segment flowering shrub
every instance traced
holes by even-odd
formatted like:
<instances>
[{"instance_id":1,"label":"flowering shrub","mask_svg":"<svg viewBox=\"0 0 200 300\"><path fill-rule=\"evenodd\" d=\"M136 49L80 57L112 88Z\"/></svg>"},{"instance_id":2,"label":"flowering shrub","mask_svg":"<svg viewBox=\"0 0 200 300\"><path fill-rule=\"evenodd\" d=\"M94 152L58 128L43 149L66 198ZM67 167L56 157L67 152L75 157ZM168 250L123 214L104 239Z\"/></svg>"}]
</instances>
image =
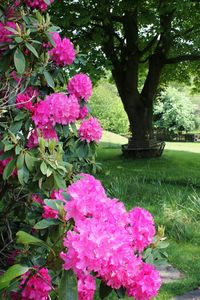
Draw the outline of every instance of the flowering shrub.
<instances>
[{"instance_id":1,"label":"flowering shrub","mask_svg":"<svg viewBox=\"0 0 200 300\"><path fill-rule=\"evenodd\" d=\"M6 0L0 18L0 41L1 45L0 68L0 134L1 138L0 145L0 226L1 230L0 245L2 256L1 260L0 299L44 300L53 299L92 300L96 291L96 281L100 282L99 294L102 299L112 291L140 299L150 299L156 295L160 286L160 277L154 266L147 261L158 261L158 252L153 260L153 249L162 239L162 233L156 237L153 218L145 209L137 208L127 212L123 204L116 199L110 199L99 181L85 173L98 170L99 166L95 161L95 149L102 136L102 130L98 120L90 116L88 102L92 92L91 78L84 74L77 74L66 83L66 64L70 75L70 66L75 58L74 45L66 38L61 38L52 25L48 14L44 13L53 1L42 1L17 0L11 7ZM81 120L78 128L75 123Z\"/></svg>"}]
</instances>

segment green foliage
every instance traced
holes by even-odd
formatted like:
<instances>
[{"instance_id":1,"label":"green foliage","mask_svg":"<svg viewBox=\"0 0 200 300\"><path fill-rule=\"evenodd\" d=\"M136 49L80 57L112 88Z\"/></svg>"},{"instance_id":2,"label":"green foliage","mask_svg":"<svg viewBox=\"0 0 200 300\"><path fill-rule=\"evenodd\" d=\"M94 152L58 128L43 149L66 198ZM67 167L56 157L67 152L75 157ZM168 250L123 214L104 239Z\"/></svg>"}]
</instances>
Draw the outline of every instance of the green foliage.
<instances>
[{"instance_id":1,"label":"green foliage","mask_svg":"<svg viewBox=\"0 0 200 300\"><path fill-rule=\"evenodd\" d=\"M192 103L188 95L182 91L180 91L173 87L169 86L163 91L162 91L160 96L154 107L154 115L157 120L155 123L156 127L165 129L171 131L187 131L195 129L195 115L196 107Z\"/></svg>"},{"instance_id":2,"label":"green foliage","mask_svg":"<svg viewBox=\"0 0 200 300\"><path fill-rule=\"evenodd\" d=\"M116 87L112 84L105 80L99 82L98 86L94 88L90 106L92 114L99 119L104 130L108 130L112 132L124 135L128 135L128 129L129 125L127 116L125 112L122 104L118 95Z\"/></svg>"}]
</instances>

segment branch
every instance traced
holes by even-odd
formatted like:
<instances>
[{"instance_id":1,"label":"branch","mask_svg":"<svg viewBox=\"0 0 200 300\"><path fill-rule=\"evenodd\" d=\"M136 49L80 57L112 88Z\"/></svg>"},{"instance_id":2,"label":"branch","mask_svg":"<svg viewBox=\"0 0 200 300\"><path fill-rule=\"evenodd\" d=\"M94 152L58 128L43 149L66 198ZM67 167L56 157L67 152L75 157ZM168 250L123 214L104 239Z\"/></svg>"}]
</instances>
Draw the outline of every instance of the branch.
<instances>
[{"instance_id":1,"label":"branch","mask_svg":"<svg viewBox=\"0 0 200 300\"><path fill-rule=\"evenodd\" d=\"M146 52L150 50L153 45L154 45L157 40L158 36L158 34L156 34L156 37L155 35L149 43L148 43L144 49L140 51L140 55L143 56Z\"/></svg>"},{"instance_id":2,"label":"branch","mask_svg":"<svg viewBox=\"0 0 200 300\"><path fill-rule=\"evenodd\" d=\"M200 60L200 54L187 54L189 55L185 54L187 55L182 55L175 57L169 58L165 60L165 64L175 64L180 62L189 61L195 61Z\"/></svg>"}]
</instances>

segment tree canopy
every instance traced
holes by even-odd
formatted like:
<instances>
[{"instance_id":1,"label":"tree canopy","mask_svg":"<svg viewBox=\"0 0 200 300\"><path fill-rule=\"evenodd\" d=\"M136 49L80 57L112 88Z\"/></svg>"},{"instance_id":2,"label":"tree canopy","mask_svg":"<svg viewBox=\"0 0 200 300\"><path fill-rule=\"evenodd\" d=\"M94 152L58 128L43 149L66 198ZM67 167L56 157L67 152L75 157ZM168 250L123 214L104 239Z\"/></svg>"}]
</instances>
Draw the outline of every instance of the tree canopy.
<instances>
[{"instance_id":1,"label":"tree canopy","mask_svg":"<svg viewBox=\"0 0 200 300\"><path fill-rule=\"evenodd\" d=\"M148 147L152 143L146 141L154 141L153 132L153 102L161 80L168 80L177 79L181 81L185 81L189 79L192 73L197 73L200 60L200 35L199 37L200 2L195 0L134 0L105 0L100 1L94 0L64 0L55 5L53 10L54 14L54 21L59 24L65 33L70 37L75 35L75 43L82 46L83 52L86 56L87 64L91 68L82 70L89 72L94 79L100 77L105 69L110 68L120 96L129 120L132 137L131 147ZM141 88L141 81L143 84Z\"/></svg>"},{"instance_id":2,"label":"tree canopy","mask_svg":"<svg viewBox=\"0 0 200 300\"><path fill-rule=\"evenodd\" d=\"M88 70L97 76L101 75L100 70L102 71L106 68L112 68L113 63L117 61L126 59L126 55L140 55L141 72L145 69L150 55L158 51L164 55L166 65L173 65L180 62L182 66L178 68L178 73L173 72L174 66L168 70L174 73L175 79L182 79L178 76L185 76L184 79L188 78L184 72L188 68L184 62L200 61L200 30L199 26L200 10L200 2L193 0L171 0L167 1L161 0L140 1L122 0L117 1L113 0L108 1L86 0L79 1L73 0L64 0L56 3L53 9L54 18L68 36L73 38L77 44L81 46L83 53L87 55L87 60L91 63ZM196 63L191 66L196 66Z\"/></svg>"}]
</instances>

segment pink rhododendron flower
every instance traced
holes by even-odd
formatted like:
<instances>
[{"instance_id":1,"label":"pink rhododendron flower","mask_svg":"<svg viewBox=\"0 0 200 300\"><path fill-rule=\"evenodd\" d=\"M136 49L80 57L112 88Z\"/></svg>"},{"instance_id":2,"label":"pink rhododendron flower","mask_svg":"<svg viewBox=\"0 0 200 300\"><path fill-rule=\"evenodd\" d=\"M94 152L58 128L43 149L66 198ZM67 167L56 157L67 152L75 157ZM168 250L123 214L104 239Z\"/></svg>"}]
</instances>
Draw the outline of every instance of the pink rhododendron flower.
<instances>
[{"instance_id":1,"label":"pink rhododendron flower","mask_svg":"<svg viewBox=\"0 0 200 300\"><path fill-rule=\"evenodd\" d=\"M33 194L31 197L33 201L34 202L38 203L42 205L44 204L44 202L42 198L38 195L37 194Z\"/></svg>"},{"instance_id":2,"label":"pink rhododendron flower","mask_svg":"<svg viewBox=\"0 0 200 300\"><path fill-rule=\"evenodd\" d=\"M13 31L12 33L8 28L5 27L9 27L12 28L16 30L16 24L13 22L8 22L4 23L0 22L0 44L3 43L8 43L12 42L12 38L10 38L10 35L14 35ZM6 47L0 48L0 52L5 50L8 47Z\"/></svg>"},{"instance_id":3,"label":"pink rhododendron flower","mask_svg":"<svg viewBox=\"0 0 200 300\"><path fill-rule=\"evenodd\" d=\"M59 124L66 125L76 121L78 119L80 111L80 106L78 102L78 99L73 95L68 96L62 93L55 93L46 97L45 100L40 102L37 106L34 113L33 118L34 122L37 127L49 126L53 126L57 123Z\"/></svg>"},{"instance_id":4,"label":"pink rhododendron flower","mask_svg":"<svg viewBox=\"0 0 200 300\"><path fill-rule=\"evenodd\" d=\"M43 209L44 210L42 216L44 219L48 218L57 219L58 217L58 211L53 209L46 205L45 206L44 204Z\"/></svg>"},{"instance_id":5,"label":"pink rhododendron flower","mask_svg":"<svg viewBox=\"0 0 200 300\"><path fill-rule=\"evenodd\" d=\"M146 210L138 207L131 210L129 213L130 228L129 229L131 234L133 238L133 242L137 250L138 249L141 253L153 240L153 238L156 232L152 215Z\"/></svg>"},{"instance_id":6,"label":"pink rhododendron flower","mask_svg":"<svg viewBox=\"0 0 200 300\"><path fill-rule=\"evenodd\" d=\"M86 141L89 143L93 141L97 143L99 142L102 136L102 130L101 126L99 122L96 118L92 117L92 118L82 121L82 122L78 131L79 137L82 141Z\"/></svg>"},{"instance_id":7,"label":"pink rhododendron flower","mask_svg":"<svg viewBox=\"0 0 200 300\"><path fill-rule=\"evenodd\" d=\"M71 65L73 62L75 58L75 50L73 45L69 39L65 38L61 39L60 35L56 32L54 32L53 34L52 32L52 37L55 43L55 47L49 51L49 54L51 59L56 65L60 66Z\"/></svg>"},{"instance_id":8,"label":"pink rhododendron flower","mask_svg":"<svg viewBox=\"0 0 200 300\"><path fill-rule=\"evenodd\" d=\"M33 9L38 9L42 11L43 12L47 10L48 6L49 5L45 2L47 1L41 0L24 0L27 6L28 6ZM49 0L50 4L51 4L55 1L53 0Z\"/></svg>"},{"instance_id":9,"label":"pink rhododendron flower","mask_svg":"<svg viewBox=\"0 0 200 300\"><path fill-rule=\"evenodd\" d=\"M125 209L124 205L116 199L112 199L108 198L100 182L90 175L80 173L81 179L72 184L68 187L67 192L70 196L71 200L65 203L66 216L67 220L72 218L75 222L75 226L73 231L68 231L64 240L64 245L67 249L67 253L59 254L64 261L64 270L72 269L77 276L78 280L78 289L80 300L85 299L92 300L95 288L94 281L91 274L93 272L105 282L109 286L115 289L123 287L127 290L129 294L139 300L146 300L150 299L156 295L160 286L160 277L158 272L151 266L144 263L140 257L131 232L130 231L130 215ZM150 225L145 223L147 227Z\"/></svg>"},{"instance_id":10,"label":"pink rhododendron flower","mask_svg":"<svg viewBox=\"0 0 200 300\"><path fill-rule=\"evenodd\" d=\"M85 276L81 276L78 280L78 299L81 300L91 300L93 299L96 288L96 282L93 276L89 275Z\"/></svg>"},{"instance_id":11,"label":"pink rhododendron flower","mask_svg":"<svg viewBox=\"0 0 200 300\"><path fill-rule=\"evenodd\" d=\"M131 297L133 297L138 300L142 300L151 299L157 295L157 291L158 291L161 285L161 281L159 273L155 268L153 265L148 265L150 264L143 263L142 266L141 271L135 279L135 283L127 289L128 295Z\"/></svg>"},{"instance_id":12,"label":"pink rhododendron flower","mask_svg":"<svg viewBox=\"0 0 200 300\"><path fill-rule=\"evenodd\" d=\"M85 74L80 73L72 77L69 81L67 87L69 93L72 94L73 94L78 98L84 99L86 101L91 97L92 93L92 83L89 77Z\"/></svg>"},{"instance_id":13,"label":"pink rhododendron flower","mask_svg":"<svg viewBox=\"0 0 200 300\"><path fill-rule=\"evenodd\" d=\"M89 113L89 110L87 106L83 106L85 107L81 107L80 110L80 111L78 119L81 120L85 118Z\"/></svg>"},{"instance_id":14,"label":"pink rhododendron flower","mask_svg":"<svg viewBox=\"0 0 200 300\"><path fill-rule=\"evenodd\" d=\"M19 288L23 287L22 292L20 298L20 300L47 300L49 294L52 289L51 284L51 278L48 272L48 269L45 268L39 269L35 266L36 273L30 277L27 282L26 281L30 274L30 271L26 272L23 276L22 274L22 280ZM26 284L24 287L25 282Z\"/></svg>"},{"instance_id":15,"label":"pink rhododendron flower","mask_svg":"<svg viewBox=\"0 0 200 300\"><path fill-rule=\"evenodd\" d=\"M23 93L19 93L16 98L16 103L17 103L16 107L20 109L23 108L28 109L26 110L33 111L34 109L33 100L35 100L37 96L38 98L39 93L37 89L32 88L34 87L29 86Z\"/></svg>"},{"instance_id":16,"label":"pink rhododendron flower","mask_svg":"<svg viewBox=\"0 0 200 300\"><path fill-rule=\"evenodd\" d=\"M48 128L41 128L37 130L35 129L32 131L28 139L27 147L31 149L37 146L38 144L38 137L42 137L43 138L47 141L54 139L57 141L58 141L58 137L55 129L47 127Z\"/></svg>"}]
</instances>

